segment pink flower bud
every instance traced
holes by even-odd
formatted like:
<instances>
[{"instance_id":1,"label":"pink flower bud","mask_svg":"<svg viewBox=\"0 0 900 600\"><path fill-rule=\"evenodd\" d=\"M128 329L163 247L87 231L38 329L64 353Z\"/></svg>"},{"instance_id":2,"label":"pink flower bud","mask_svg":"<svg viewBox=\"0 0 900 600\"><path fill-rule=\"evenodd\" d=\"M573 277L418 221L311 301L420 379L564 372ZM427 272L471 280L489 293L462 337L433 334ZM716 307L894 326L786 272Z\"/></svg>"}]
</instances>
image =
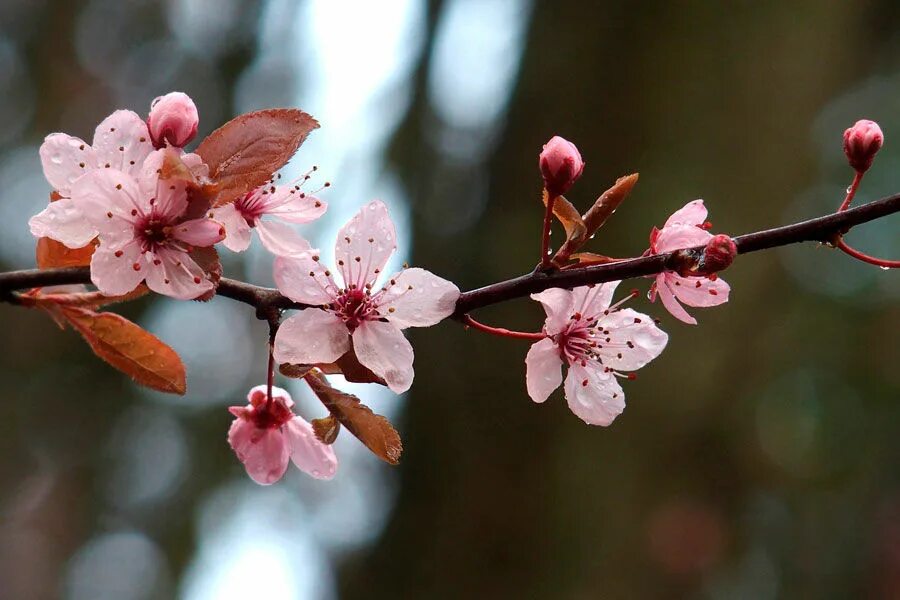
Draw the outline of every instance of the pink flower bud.
<instances>
[{"instance_id":1,"label":"pink flower bud","mask_svg":"<svg viewBox=\"0 0 900 600\"><path fill-rule=\"evenodd\" d=\"M189 143L196 136L199 120L198 111L192 99L186 94L179 92L173 92L157 98L152 102L147 123L152 141L158 149L167 144L180 148Z\"/></svg>"},{"instance_id":2,"label":"pink flower bud","mask_svg":"<svg viewBox=\"0 0 900 600\"><path fill-rule=\"evenodd\" d=\"M554 197L566 193L581 175L584 168L584 162L576 146L562 137L555 136L544 146L539 159L539 164L545 187L549 194Z\"/></svg>"},{"instance_id":3,"label":"pink flower bud","mask_svg":"<svg viewBox=\"0 0 900 600\"><path fill-rule=\"evenodd\" d=\"M881 128L876 122L864 119L858 121L844 132L843 141L843 148L851 167L860 173L866 172L870 167L876 154L883 145L884 138Z\"/></svg>"},{"instance_id":4,"label":"pink flower bud","mask_svg":"<svg viewBox=\"0 0 900 600\"><path fill-rule=\"evenodd\" d=\"M702 264L702 271L708 275L725 269L731 265L737 254L737 247L734 241L730 236L723 234L719 234L713 236L707 243L703 253Z\"/></svg>"}]
</instances>

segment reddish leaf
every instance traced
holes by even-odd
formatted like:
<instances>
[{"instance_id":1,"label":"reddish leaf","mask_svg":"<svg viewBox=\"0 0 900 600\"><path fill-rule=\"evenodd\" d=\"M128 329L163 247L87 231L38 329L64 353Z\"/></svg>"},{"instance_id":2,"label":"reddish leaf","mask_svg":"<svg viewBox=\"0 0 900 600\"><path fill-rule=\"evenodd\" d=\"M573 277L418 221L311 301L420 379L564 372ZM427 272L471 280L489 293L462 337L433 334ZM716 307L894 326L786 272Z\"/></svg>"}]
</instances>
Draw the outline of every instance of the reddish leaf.
<instances>
[{"instance_id":1,"label":"reddish leaf","mask_svg":"<svg viewBox=\"0 0 900 600\"><path fill-rule=\"evenodd\" d=\"M577 266L587 266L611 263L616 261L616 259L603 255L587 252L582 252L571 255L570 259L577 261Z\"/></svg>"},{"instance_id":2,"label":"reddish leaf","mask_svg":"<svg viewBox=\"0 0 900 600\"><path fill-rule=\"evenodd\" d=\"M570 256L578 250L607 220L630 193L640 176L636 173L618 178L612 187L605 191L582 217L585 228L584 236L580 239L570 237L559 249L553 259L553 264L560 266L566 262Z\"/></svg>"},{"instance_id":3,"label":"reddish leaf","mask_svg":"<svg viewBox=\"0 0 900 600\"><path fill-rule=\"evenodd\" d=\"M356 396L342 392L332 387L321 373L312 370L305 379L315 393L333 416L378 457L391 464L398 464L402 449L402 444L399 435L386 418L373 412L370 408L361 403Z\"/></svg>"},{"instance_id":4,"label":"reddish leaf","mask_svg":"<svg viewBox=\"0 0 900 600\"><path fill-rule=\"evenodd\" d=\"M36 243L36 262L38 267L42 269L61 267L88 266L96 246L96 240L81 248L71 249L57 241L50 238L42 237Z\"/></svg>"},{"instance_id":5,"label":"reddish leaf","mask_svg":"<svg viewBox=\"0 0 900 600\"><path fill-rule=\"evenodd\" d=\"M201 143L196 151L210 168L210 177L218 189L215 205L227 204L264 183L289 160L311 131L319 126L317 121L309 115L297 109L270 109L240 115L216 130Z\"/></svg>"},{"instance_id":6,"label":"reddish leaf","mask_svg":"<svg viewBox=\"0 0 900 600\"><path fill-rule=\"evenodd\" d=\"M292 378L303 378L315 367L312 365L304 365L284 363L279 366L279 370L282 375Z\"/></svg>"},{"instance_id":7,"label":"reddish leaf","mask_svg":"<svg viewBox=\"0 0 900 600\"><path fill-rule=\"evenodd\" d=\"M311 422L315 435L322 443L330 445L334 443L340 431L340 423L333 415L326 417L312 420Z\"/></svg>"},{"instance_id":8,"label":"reddish leaf","mask_svg":"<svg viewBox=\"0 0 900 600\"><path fill-rule=\"evenodd\" d=\"M554 202L553 209L554 216L558 219L565 229L567 241L572 241L580 245L586 237L586 228L581 216L573 205L563 196L558 196ZM548 194L545 189L542 199L545 207L548 201Z\"/></svg>"},{"instance_id":9,"label":"reddish leaf","mask_svg":"<svg viewBox=\"0 0 900 600\"><path fill-rule=\"evenodd\" d=\"M336 361L332 363L322 363L314 365L284 364L279 366L280 372L286 376L294 378L303 378L311 369L316 368L328 375L343 375L347 381L355 383L375 383L387 386L385 381L359 362L351 346L351 350L347 352Z\"/></svg>"},{"instance_id":10,"label":"reddish leaf","mask_svg":"<svg viewBox=\"0 0 900 600\"><path fill-rule=\"evenodd\" d=\"M222 274L222 268L217 251L213 246L208 247L196 247L191 250L190 256L206 274L207 279L213 283L214 288L195 299L197 301L207 302L214 297Z\"/></svg>"},{"instance_id":11,"label":"reddish leaf","mask_svg":"<svg viewBox=\"0 0 900 600\"><path fill-rule=\"evenodd\" d=\"M64 317L85 339L96 355L117 369L133 378L137 383L162 392L184 394L186 389L186 378L184 365L175 351L152 334L117 314L109 313L97 313L87 309L68 306L62 306L61 310Z\"/></svg>"}]
</instances>

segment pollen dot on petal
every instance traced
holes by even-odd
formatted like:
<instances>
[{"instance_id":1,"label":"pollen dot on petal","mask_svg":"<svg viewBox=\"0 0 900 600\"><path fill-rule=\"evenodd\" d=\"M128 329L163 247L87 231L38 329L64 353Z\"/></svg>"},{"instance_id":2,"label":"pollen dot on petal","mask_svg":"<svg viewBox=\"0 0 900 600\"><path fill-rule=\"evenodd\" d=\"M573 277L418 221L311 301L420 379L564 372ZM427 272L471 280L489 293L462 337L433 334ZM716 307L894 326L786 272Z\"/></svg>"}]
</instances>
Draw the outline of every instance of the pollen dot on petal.
<instances>
[{"instance_id":1,"label":"pollen dot on petal","mask_svg":"<svg viewBox=\"0 0 900 600\"><path fill-rule=\"evenodd\" d=\"M374 243L374 238L370 237L369 239L368 237L368 242L370 243Z\"/></svg>"},{"instance_id":2,"label":"pollen dot on petal","mask_svg":"<svg viewBox=\"0 0 900 600\"><path fill-rule=\"evenodd\" d=\"M315 207L318 208L322 205L320 201L316 201L315 203Z\"/></svg>"},{"instance_id":3,"label":"pollen dot on petal","mask_svg":"<svg viewBox=\"0 0 900 600\"><path fill-rule=\"evenodd\" d=\"M121 190L123 186L121 185L123 184L117 184L116 187L117 190Z\"/></svg>"},{"instance_id":4,"label":"pollen dot on petal","mask_svg":"<svg viewBox=\"0 0 900 600\"><path fill-rule=\"evenodd\" d=\"M142 136L142 137L139 138L139 141L142 143L146 142L146 138Z\"/></svg>"},{"instance_id":5,"label":"pollen dot on petal","mask_svg":"<svg viewBox=\"0 0 900 600\"><path fill-rule=\"evenodd\" d=\"M79 165L80 168L85 168L85 164L84 162L80 162Z\"/></svg>"},{"instance_id":6,"label":"pollen dot on petal","mask_svg":"<svg viewBox=\"0 0 900 600\"><path fill-rule=\"evenodd\" d=\"M122 146L120 146L119 149L119 151L124 152L125 148Z\"/></svg>"},{"instance_id":7,"label":"pollen dot on petal","mask_svg":"<svg viewBox=\"0 0 900 600\"><path fill-rule=\"evenodd\" d=\"M314 271L310 271L309 274L309 276L313 277L315 276L315 272Z\"/></svg>"},{"instance_id":8,"label":"pollen dot on petal","mask_svg":"<svg viewBox=\"0 0 900 600\"><path fill-rule=\"evenodd\" d=\"M351 239L352 238L348 237L343 238L345 239L346 243L351 243Z\"/></svg>"},{"instance_id":9,"label":"pollen dot on petal","mask_svg":"<svg viewBox=\"0 0 900 600\"><path fill-rule=\"evenodd\" d=\"M331 274L330 270L326 270L324 274L329 277L331 276Z\"/></svg>"},{"instance_id":10,"label":"pollen dot on petal","mask_svg":"<svg viewBox=\"0 0 900 600\"><path fill-rule=\"evenodd\" d=\"M361 263L361 257L358 256L354 258L355 261L359 263L360 261Z\"/></svg>"},{"instance_id":11,"label":"pollen dot on petal","mask_svg":"<svg viewBox=\"0 0 900 600\"><path fill-rule=\"evenodd\" d=\"M314 255L311 257L314 262L318 262L320 260L320 256L318 255Z\"/></svg>"},{"instance_id":12,"label":"pollen dot on petal","mask_svg":"<svg viewBox=\"0 0 900 600\"><path fill-rule=\"evenodd\" d=\"M643 321L639 318L635 317L634 319L634 323L638 324L642 322Z\"/></svg>"},{"instance_id":13,"label":"pollen dot on petal","mask_svg":"<svg viewBox=\"0 0 900 600\"><path fill-rule=\"evenodd\" d=\"M161 264L161 260L157 258L153 260L153 264L157 266Z\"/></svg>"},{"instance_id":14,"label":"pollen dot on petal","mask_svg":"<svg viewBox=\"0 0 900 600\"><path fill-rule=\"evenodd\" d=\"M584 379L582 382L582 386L585 387L587 387L589 383L589 381L588 379Z\"/></svg>"},{"instance_id":15,"label":"pollen dot on petal","mask_svg":"<svg viewBox=\"0 0 900 600\"><path fill-rule=\"evenodd\" d=\"M121 250L117 250L114 254L117 258L122 256L123 255L123 251Z\"/></svg>"},{"instance_id":16,"label":"pollen dot on petal","mask_svg":"<svg viewBox=\"0 0 900 600\"><path fill-rule=\"evenodd\" d=\"M338 260L338 265L340 266L344 266L344 261L342 260Z\"/></svg>"},{"instance_id":17,"label":"pollen dot on petal","mask_svg":"<svg viewBox=\"0 0 900 600\"><path fill-rule=\"evenodd\" d=\"M110 132L114 132L115 131L115 127L111 127L110 130Z\"/></svg>"},{"instance_id":18,"label":"pollen dot on petal","mask_svg":"<svg viewBox=\"0 0 900 600\"><path fill-rule=\"evenodd\" d=\"M141 267L139 263L134 263L132 266L133 270L138 271L142 268Z\"/></svg>"},{"instance_id":19,"label":"pollen dot on petal","mask_svg":"<svg viewBox=\"0 0 900 600\"><path fill-rule=\"evenodd\" d=\"M111 219L112 217L113 219L113 213L111 212L107 212L107 217Z\"/></svg>"},{"instance_id":20,"label":"pollen dot on petal","mask_svg":"<svg viewBox=\"0 0 900 600\"><path fill-rule=\"evenodd\" d=\"M82 143L79 147L79 150L83 150L85 149L85 145L83 144Z\"/></svg>"},{"instance_id":21,"label":"pollen dot on petal","mask_svg":"<svg viewBox=\"0 0 900 600\"><path fill-rule=\"evenodd\" d=\"M714 295L714 296L718 294L719 293L716 290L712 289L709 290L708 290L710 295Z\"/></svg>"},{"instance_id":22,"label":"pollen dot on petal","mask_svg":"<svg viewBox=\"0 0 900 600\"><path fill-rule=\"evenodd\" d=\"M388 312L390 313L394 313L396 309L393 307L389 307Z\"/></svg>"},{"instance_id":23,"label":"pollen dot on petal","mask_svg":"<svg viewBox=\"0 0 900 600\"><path fill-rule=\"evenodd\" d=\"M376 274L376 275L380 273L381 271L381 270L377 268L375 269L374 270L374 274Z\"/></svg>"},{"instance_id":24,"label":"pollen dot on petal","mask_svg":"<svg viewBox=\"0 0 900 600\"><path fill-rule=\"evenodd\" d=\"M170 282L170 281L167 277L165 280L164 278L164 283L167 284L171 283Z\"/></svg>"},{"instance_id":25,"label":"pollen dot on petal","mask_svg":"<svg viewBox=\"0 0 900 600\"><path fill-rule=\"evenodd\" d=\"M131 211L131 215L134 216L135 216L139 213L138 212L136 209L132 209Z\"/></svg>"},{"instance_id":26,"label":"pollen dot on petal","mask_svg":"<svg viewBox=\"0 0 900 600\"><path fill-rule=\"evenodd\" d=\"M129 163L131 165L135 165L135 161L134 160L130 160Z\"/></svg>"},{"instance_id":27,"label":"pollen dot on petal","mask_svg":"<svg viewBox=\"0 0 900 600\"><path fill-rule=\"evenodd\" d=\"M199 276L195 276L193 279L193 280L195 284L199 284L201 282L201 278Z\"/></svg>"},{"instance_id":28,"label":"pollen dot on petal","mask_svg":"<svg viewBox=\"0 0 900 600\"><path fill-rule=\"evenodd\" d=\"M695 287L698 288L700 288L702 286L702 282L698 280L696 283Z\"/></svg>"},{"instance_id":29,"label":"pollen dot on petal","mask_svg":"<svg viewBox=\"0 0 900 600\"><path fill-rule=\"evenodd\" d=\"M107 163L103 166L106 168L110 168L110 163Z\"/></svg>"}]
</instances>

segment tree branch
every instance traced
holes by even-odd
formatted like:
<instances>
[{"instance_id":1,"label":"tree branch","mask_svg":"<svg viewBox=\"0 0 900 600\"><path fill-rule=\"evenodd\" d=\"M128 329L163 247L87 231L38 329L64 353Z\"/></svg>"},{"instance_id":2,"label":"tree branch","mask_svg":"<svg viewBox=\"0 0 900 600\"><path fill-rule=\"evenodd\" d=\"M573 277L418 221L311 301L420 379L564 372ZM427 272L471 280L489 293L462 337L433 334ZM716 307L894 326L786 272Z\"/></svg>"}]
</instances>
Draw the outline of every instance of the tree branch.
<instances>
[{"instance_id":1,"label":"tree branch","mask_svg":"<svg viewBox=\"0 0 900 600\"><path fill-rule=\"evenodd\" d=\"M556 287L567 288L652 275L674 268L676 256L680 251L625 260L601 265L550 272L534 272L463 293L458 300L454 317L458 318L470 311ZM830 242L837 235L845 233L855 226L900 212L900 193L858 207L797 223L744 235L734 238L739 253L743 254L808 241ZM58 285L91 283L88 267L70 267L43 270L35 269L0 273L0 301L16 301L15 291ZM299 309L307 306L292 301L275 290L227 278L221 278L216 294L256 307L260 319L268 319L273 309ZM700 251L703 247L696 247L690 251Z\"/></svg>"}]
</instances>

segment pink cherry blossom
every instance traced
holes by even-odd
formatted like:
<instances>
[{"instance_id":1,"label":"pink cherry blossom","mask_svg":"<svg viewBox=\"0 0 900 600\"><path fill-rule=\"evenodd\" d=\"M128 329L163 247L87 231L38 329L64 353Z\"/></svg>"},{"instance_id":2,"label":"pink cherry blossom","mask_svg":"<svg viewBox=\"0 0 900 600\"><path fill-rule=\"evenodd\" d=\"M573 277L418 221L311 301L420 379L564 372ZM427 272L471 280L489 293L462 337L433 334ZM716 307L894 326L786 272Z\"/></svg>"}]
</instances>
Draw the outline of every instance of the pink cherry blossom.
<instances>
[{"instance_id":1,"label":"pink cherry blossom","mask_svg":"<svg viewBox=\"0 0 900 600\"><path fill-rule=\"evenodd\" d=\"M289 256L312 250L310 245L289 226L278 221L293 223L308 223L322 216L327 209L327 204L318 198L301 191L301 185L275 185L273 180L225 206L213 210L212 217L224 224L226 231L225 246L234 252L242 252L249 247L252 230L256 230L264 247L274 254ZM272 220L262 218L270 216Z\"/></svg>"},{"instance_id":2,"label":"pink cherry blossom","mask_svg":"<svg viewBox=\"0 0 900 600\"><path fill-rule=\"evenodd\" d=\"M857 172L864 173L870 168L875 156L884 143L884 135L878 123L864 119L858 121L844 132L843 139L843 148L849 163Z\"/></svg>"},{"instance_id":3,"label":"pink cherry blossom","mask_svg":"<svg viewBox=\"0 0 900 600\"><path fill-rule=\"evenodd\" d=\"M657 294L665 307L674 317L688 324L697 324L696 320L679 303L694 307L708 307L723 304L729 300L730 286L719 277L693 276L684 276L674 272L667 271L657 275L650 292L651 301L655 301ZM670 216L661 230L653 228L650 238L650 253L655 254L668 252L707 244L714 237L706 228L707 211L701 199L690 202Z\"/></svg>"},{"instance_id":4,"label":"pink cherry blossom","mask_svg":"<svg viewBox=\"0 0 900 600\"><path fill-rule=\"evenodd\" d=\"M158 172L168 150L158 150L148 156L141 171L137 176L112 168L95 170L76 180L71 189L72 198L87 220L98 231L100 243L91 259L91 279L95 286L105 295L120 295L131 291L143 281L154 291L180 299L193 299L213 289L213 284L190 255L194 247L208 247L222 240L225 233L222 224L206 217L191 218L191 212L201 212L191 206L188 197L188 181L181 179L161 179Z\"/></svg>"},{"instance_id":5,"label":"pink cherry blossom","mask_svg":"<svg viewBox=\"0 0 900 600\"><path fill-rule=\"evenodd\" d=\"M402 333L404 328L432 326L452 314L460 291L455 285L421 268L407 268L391 277L381 290L373 291L375 283L396 247L396 233L386 207L381 201L373 201L361 209L338 233L334 252L343 284L337 284L315 250L293 257L276 258L274 277L279 290L294 301L322 308L308 308L289 318L281 325L275 341L274 356L280 363L309 364L332 363L352 348L360 363L385 380L391 390L401 393L409 389L413 380L413 349Z\"/></svg>"},{"instance_id":6,"label":"pink cherry blossom","mask_svg":"<svg viewBox=\"0 0 900 600\"><path fill-rule=\"evenodd\" d=\"M199 123L199 117L197 109L193 101L188 95L181 92L171 92L152 101L147 122L148 128L155 146L160 149L168 144L177 148L181 148L190 142L196 135Z\"/></svg>"},{"instance_id":7,"label":"pink cherry blossom","mask_svg":"<svg viewBox=\"0 0 900 600\"><path fill-rule=\"evenodd\" d=\"M147 156L154 150L146 124L138 115L131 111L118 110L102 121L95 130L92 146L78 138L61 133L55 133L47 136L39 151L45 177L54 189L62 198L49 204L47 208L29 221L32 234L37 237L48 237L58 241L71 248L83 247L97 235L97 229L85 219L80 208L71 198L72 185L87 173L100 169L112 169L133 176L138 174Z\"/></svg>"},{"instance_id":8,"label":"pink cherry blossom","mask_svg":"<svg viewBox=\"0 0 900 600\"><path fill-rule=\"evenodd\" d=\"M567 140L559 136L554 136L544 145L539 157L539 165L544 181L544 185L549 194L553 196L558 196L566 193L583 172L585 164L576 146Z\"/></svg>"},{"instance_id":9,"label":"pink cherry blossom","mask_svg":"<svg viewBox=\"0 0 900 600\"><path fill-rule=\"evenodd\" d=\"M623 301L611 306L613 294L620 281L579 287L572 290L553 288L531 296L542 304L547 315L543 330L547 337L533 344L526 357L526 384L529 396L536 402L543 402L563 383L562 366L567 365L568 371L564 383L565 396L572 412L589 424L607 426L625 409L624 393L617 380L624 372L637 370L659 355L667 344L668 337L648 316L630 309L619 308Z\"/></svg>"},{"instance_id":10,"label":"pink cherry blossom","mask_svg":"<svg viewBox=\"0 0 900 600\"><path fill-rule=\"evenodd\" d=\"M267 402L267 385L260 385L251 389L248 395L248 406L230 406L229 411L236 417L228 431L228 442L252 479L262 485L270 485L280 480L284 474L290 460L301 470L317 479L332 479L336 472L337 460L332 447L321 442L316 438L310 423L293 413L293 401L287 391L277 387L272 387L272 402Z\"/></svg>"}]
</instances>

